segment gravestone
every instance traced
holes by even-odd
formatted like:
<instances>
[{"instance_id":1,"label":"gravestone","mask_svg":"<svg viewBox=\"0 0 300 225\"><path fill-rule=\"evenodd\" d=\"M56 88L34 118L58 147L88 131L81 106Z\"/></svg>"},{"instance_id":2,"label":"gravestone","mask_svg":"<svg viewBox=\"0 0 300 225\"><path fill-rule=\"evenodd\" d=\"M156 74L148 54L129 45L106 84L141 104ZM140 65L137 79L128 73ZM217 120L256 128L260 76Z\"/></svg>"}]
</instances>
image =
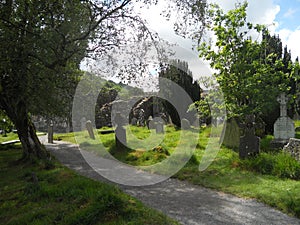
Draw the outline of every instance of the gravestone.
<instances>
[{"instance_id":1,"label":"gravestone","mask_svg":"<svg viewBox=\"0 0 300 225\"><path fill-rule=\"evenodd\" d=\"M148 129L156 129L155 126L156 128L156 124L154 120L150 120L148 124Z\"/></svg>"},{"instance_id":2,"label":"gravestone","mask_svg":"<svg viewBox=\"0 0 300 225\"><path fill-rule=\"evenodd\" d=\"M256 136L255 135L254 116L248 115L250 116L246 116L246 121L244 125L243 123L244 132L244 136L242 136L240 137L239 152L239 157L242 159L244 159L250 156L256 155L259 154L260 150L260 138Z\"/></svg>"},{"instance_id":3,"label":"gravestone","mask_svg":"<svg viewBox=\"0 0 300 225\"><path fill-rule=\"evenodd\" d=\"M148 129L155 129L155 126L152 116L150 116L147 121L147 125Z\"/></svg>"},{"instance_id":4,"label":"gravestone","mask_svg":"<svg viewBox=\"0 0 300 225\"><path fill-rule=\"evenodd\" d=\"M121 113L117 112L115 118L115 122L117 126L115 132L115 138L116 146L118 149L123 148L127 145L126 130L123 126L125 125L123 117L122 118Z\"/></svg>"},{"instance_id":5,"label":"gravestone","mask_svg":"<svg viewBox=\"0 0 300 225\"><path fill-rule=\"evenodd\" d=\"M280 116L276 121L274 125L274 139L270 145L274 148L281 148L287 143L290 138L294 138L295 134L295 129L293 120L287 116L287 103L288 99L284 93L282 93L277 99L277 100L280 104Z\"/></svg>"},{"instance_id":6,"label":"gravestone","mask_svg":"<svg viewBox=\"0 0 300 225\"><path fill-rule=\"evenodd\" d=\"M221 140L223 140L223 142L222 144L229 148L238 149L240 145L240 128L238 123L236 119L235 118L231 118L227 120L224 127L223 127Z\"/></svg>"},{"instance_id":7,"label":"gravestone","mask_svg":"<svg viewBox=\"0 0 300 225\"><path fill-rule=\"evenodd\" d=\"M188 120L184 118L181 120L181 127L183 130L187 130L191 128L191 126L189 120Z\"/></svg>"},{"instance_id":8,"label":"gravestone","mask_svg":"<svg viewBox=\"0 0 300 225\"><path fill-rule=\"evenodd\" d=\"M118 149L123 148L127 145L126 134L126 130L125 128L121 126L117 126L116 130L115 131L115 137L116 145Z\"/></svg>"},{"instance_id":9,"label":"gravestone","mask_svg":"<svg viewBox=\"0 0 300 225\"><path fill-rule=\"evenodd\" d=\"M89 136L91 139L95 139L95 137L94 135L92 123L89 119L86 123L86 128L88 132Z\"/></svg>"},{"instance_id":10,"label":"gravestone","mask_svg":"<svg viewBox=\"0 0 300 225\"><path fill-rule=\"evenodd\" d=\"M160 121L156 123L155 126L156 132L157 134L162 133L164 133L164 126L163 122Z\"/></svg>"},{"instance_id":11,"label":"gravestone","mask_svg":"<svg viewBox=\"0 0 300 225\"><path fill-rule=\"evenodd\" d=\"M48 143L52 143L53 145L53 122L51 121L48 127Z\"/></svg>"}]
</instances>

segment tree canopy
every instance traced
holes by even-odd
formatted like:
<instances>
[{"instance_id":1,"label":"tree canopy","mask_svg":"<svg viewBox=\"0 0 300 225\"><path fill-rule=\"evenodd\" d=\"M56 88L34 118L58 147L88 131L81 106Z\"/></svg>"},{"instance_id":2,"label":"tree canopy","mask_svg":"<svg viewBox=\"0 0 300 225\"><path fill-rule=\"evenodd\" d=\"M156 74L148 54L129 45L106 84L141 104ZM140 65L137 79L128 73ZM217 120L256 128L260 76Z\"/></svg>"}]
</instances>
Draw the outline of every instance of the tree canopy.
<instances>
[{"instance_id":1,"label":"tree canopy","mask_svg":"<svg viewBox=\"0 0 300 225\"><path fill-rule=\"evenodd\" d=\"M225 102L229 117L238 117L242 119L247 115L251 114L260 117L270 114L278 104L276 99L280 92L288 92L290 89L290 81L291 77L289 63L290 59L287 51L282 58L282 44L279 38L275 36L270 36L265 26L261 25L254 25L247 21L247 17L246 13L247 3L238 3L235 8L225 13L218 5L212 5L208 11L208 15L211 20L207 24L208 30L214 34L216 38L215 44L207 42L202 43L198 49L201 58L209 60L211 67L216 71L214 74L218 83L224 94ZM255 32L262 40L253 40L250 35Z\"/></svg>"},{"instance_id":2,"label":"tree canopy","mask_svg":"<svg viewBox=\"0 0 300 225\"><path fill-rule=\"evenodd\" d=\"M36 135L35 130L30 118L30 113L53 114L61 113L62 109L69 104L72 97L72 91L80 78L79 64L84 57L89 56L101 57L115 47L120 46L131 40L127 38L129 29L134 31L135 40L139 41L143 38L148 38L152 41L156 41L156 35L148 30L146 24L134 10L134 4L139 3L143 5L156 4L157 0L116 0L104 1L84 0L80 1L58 0L49 1L27 0L4 0L0 4L0 107L12 121L15 125L22 145L25 158L36 157L45 158L47 154L41 145ZM188 1L172 0L176 6L177 12L182 11L185 19L178 23L177 30L178 34L186 35L190 32L183 25L193 20L198 28L202 26L202 20L199 15L204 13L205 1L197 0ZM201 34L201 29L197 29L198 33L196 36ZM64 97L68 94L68 100ZM194 17L195 13L199 16Z\"/></svg>"}]
</instances>

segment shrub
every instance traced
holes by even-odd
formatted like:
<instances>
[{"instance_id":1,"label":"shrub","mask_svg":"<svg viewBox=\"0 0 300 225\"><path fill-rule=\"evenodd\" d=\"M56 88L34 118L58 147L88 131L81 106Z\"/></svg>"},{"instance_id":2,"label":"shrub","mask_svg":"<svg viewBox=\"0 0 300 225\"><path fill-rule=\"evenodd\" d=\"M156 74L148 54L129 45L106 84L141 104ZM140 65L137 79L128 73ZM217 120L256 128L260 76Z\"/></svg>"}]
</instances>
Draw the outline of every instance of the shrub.
<instances>
[{"instance_id":1,"label":"shrub","mask_svg":"<svg viewBox=\"0 0 300 225\"><path fill-rule=\"evenodd\" d=\"M281 152L275 156L276 160L273 171L273 175L275 175L282 178L300 179L300 163L288 154L287 153Z\"/></svg>"},{"instance_id":2,"label":"shrub","mask_svg":"<svg viewBox=\"0 0 300 225\"><path fill-rule=\"evenodd\" d=\"M282 152L278 153L262 153L255 157L246 159L242 161L241 162L240 166L244 169L257 172L262 174L271 175L277 176L281 178L289 178L299 180L300 178L300 163L286 153Z\"/></svg>"}]
</instances>

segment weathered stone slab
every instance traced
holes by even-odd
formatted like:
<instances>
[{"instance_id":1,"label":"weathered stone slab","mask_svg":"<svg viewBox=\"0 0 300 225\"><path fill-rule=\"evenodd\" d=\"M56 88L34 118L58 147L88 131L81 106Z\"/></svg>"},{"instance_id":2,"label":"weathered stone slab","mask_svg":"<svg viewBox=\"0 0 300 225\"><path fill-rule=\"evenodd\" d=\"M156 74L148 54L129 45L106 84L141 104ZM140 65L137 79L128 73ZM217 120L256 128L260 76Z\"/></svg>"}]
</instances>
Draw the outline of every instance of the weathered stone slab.
<instances>
[{"instance_id":1,"label":"weathered stone slab","mask_svg":"<svg viewBox=\"0 0 300 225\"><path fill-rule=\"evenodd\" d=\"M284 146L283 150L285 150L283 151L289 154L293 157L298 161L300 162L300 139L292 138L290 138L288 144Z\"/></svg>"}]
</instances>

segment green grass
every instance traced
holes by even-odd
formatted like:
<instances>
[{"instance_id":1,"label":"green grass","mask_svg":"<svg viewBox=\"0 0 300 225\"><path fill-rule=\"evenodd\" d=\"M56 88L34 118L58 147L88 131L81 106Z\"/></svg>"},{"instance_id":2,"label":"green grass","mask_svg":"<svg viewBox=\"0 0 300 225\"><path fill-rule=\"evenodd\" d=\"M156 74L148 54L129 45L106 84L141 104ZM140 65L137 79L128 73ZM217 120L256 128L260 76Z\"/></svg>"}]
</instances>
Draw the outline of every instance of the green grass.
<instances>
[{"instance_id":1,"label":"green grass","mask_svg":"<svg viewBox=\"0 0 300 225\"><path fill-rule=\"evenodd\" d=\"M125 194L119 189L114 186L105 184L80 176L56 162L49 164L56 166L50 168L48 164L43 162L27 163L17 161L21 156L21 149L4 150L0 149L0 218L1 224L162 224L178 224L169 219L164 215L154 210L147 208L139 201Z\"/></svg>"},{"instance_id":2,"label":"green grass","mask_svg":"<svg viewBox=\"0 0 300 225\"><path fill-rule=\"evenodd\" d=\"M237 152L231 150L225 147L221 147L221 149L211 165L204 171L200 172L198 168L199 163L189 163L173 177L183 180L186 180L194 184L214 189L246 198L254 198L260 201L278 209L286 213L296 216L300 219L300 197L299 193L300 187L300 181L284 178L273 175L265 175L255 171L249 166L247 170L246 162L254 162L259 159L254 158L245 160L240 160ZM199 145L194 154L198 162L200 161L204 153L204 150L208 140L209 132L210 131L206 130L201 134ZM272 164L277 160L282 163L288 157L282 153L276 154L263 153L257 158L262 157L273 158ZM269 146L268 141L274 139L270 136L268 136L262 140L262 145ZM285 170L281 169L277 169L278 173ZM288 158L289 162L292 159Z\"/></svg>"},{"instance_id":3,"label":"green grass","mask_svg":"<svg viewBox=\"0 0 300 225\"><path fill-rule=\"evenodd\" d=\"M0 143L13 140L17 140L19 139L17 134L15 133L9 132L11 133L7 133L6 136L3 136L1 133L0 138Z\"/></svg>"},{"instance_id":4,"label":"green grass","mask_svg":"<svg viewBox=\"0 0 300 225\"><path fill-rule=\"evenodd\" d=\"M274 137L270 135L261 140L261 146L264 153L257 158L246 160L240 160L237 152L222 146L221 149L211 165L203 172L199 172L199 163L203 157L211 130L208 128L201 130L199 142L192 158L174 177L182 180L186 180L194 184L196 184L246 198L254 198L271 206L281 210L286 213L300 217L300 181L284 178L280 178L280 176L287 176L294 173L295 163L287 156L283 154L268 153L270 150L269 143ZM115 154L114 156L129 164L136 165L144 165L147 163L156 163L155 159L162 153L158 151L144 151L143 149L127 150L114 153L115 149L114 142L114 134L110 134L101 136L102 141L108 150ZM169 156L165 153L171 154L178 143L180 132L172 127L166 127L166 136L162 143L157 148L164 152L164 156L159 159L160 161ZM149 135L148 131L143 128L134 128L135 135L140 138L144 138ZM265 159L272 164L272 172L269 174L262 174L264 170L264 161ZM287 163L292 165L288 168Z\"/></svg>"}]
</instances>

